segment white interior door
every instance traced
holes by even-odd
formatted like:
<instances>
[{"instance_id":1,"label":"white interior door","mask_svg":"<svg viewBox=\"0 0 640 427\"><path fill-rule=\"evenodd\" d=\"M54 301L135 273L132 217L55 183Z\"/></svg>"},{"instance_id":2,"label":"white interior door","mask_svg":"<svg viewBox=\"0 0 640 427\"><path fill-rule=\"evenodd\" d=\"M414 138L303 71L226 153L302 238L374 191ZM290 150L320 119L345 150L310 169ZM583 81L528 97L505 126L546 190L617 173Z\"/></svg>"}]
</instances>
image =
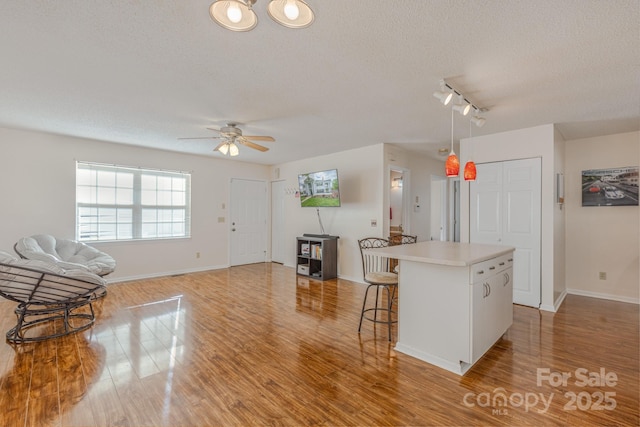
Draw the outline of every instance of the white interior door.
<instances>
[{"instance_id":1,"label":"white interior door","mask_svg":"<svg viewBox=\"0 0 640 427\"><path fill-rule=\"evenodd\" d=\"M285 218L285 181L275 181L271 183L271 259L273 262L284 263L285 259Z\"/></svg>"},{"instance_id":2,"label":"white interior door","mask_svg":"<svg viewBox=\"0 0 640 427\"><path fill-rule=\"evenodd\" d=\"M515 247L513 292L514 302L534 307L539 307L541 302L541 163L540 158L504 162L503 177L503 193L504 197L503 210L504 223L503 228L503 244Z\"/></svg>"},{"instance_id":3,"label":"white interior door","mask_svg":"<svg viewBox=\"0 0 640 427\"><path fill-rule=\"evenodd\" d=\"M266 260L266 234L267 229L266 216L267 201L266 182L260 181L237 179L231 179L230 204L230 266L262 262Z\"/></svg>"},{"instance_id":4,"label":"white interior door","mask_svg":"<svg viewBox=\"0 0 640 427\"><path fill-rule=\"evenodd\" d=\"M477 243L501 244L515 247L514 261L513 302L520 304L539 308L541 301L541 163L539 158L490 163L477 165L477 180L470 185L470 241Z\"/></svg>"}]
</instances>

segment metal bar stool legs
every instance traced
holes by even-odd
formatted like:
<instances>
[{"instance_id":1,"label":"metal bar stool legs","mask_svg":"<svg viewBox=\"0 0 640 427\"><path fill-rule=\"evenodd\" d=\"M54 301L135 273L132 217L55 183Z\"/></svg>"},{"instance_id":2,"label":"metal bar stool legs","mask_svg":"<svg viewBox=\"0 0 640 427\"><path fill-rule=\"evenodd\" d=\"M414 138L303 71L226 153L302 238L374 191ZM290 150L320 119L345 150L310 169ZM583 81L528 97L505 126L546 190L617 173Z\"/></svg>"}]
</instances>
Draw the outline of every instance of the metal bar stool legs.
<instances>
[{"instance_id":1,"label":"metal bar stool legs","mask_svg":"<svg viewBox=\"0 0 640 427\"><path fill-rule=\"evenodd\" d=\"M367 287L362 308L358 331L360 333L362 325L363 319L369 320L375 323L384 324L388 325L388 340L392 342L392 325L398 322L391 317L397 313L393 309L393 304L395 297L396 289L397 285L378 285L372 284ZM372 287L376 287L375 306L368 308L366 308L369 291ZM379 294L381 288L385 289L387 299L385 305L380 305L383 301ZM380 319L377 318L378 311L382 311L386 312L386 321L382 313ZM372 313L372 316L367 316L367 313Z\"/></svg>"}]
</instances>

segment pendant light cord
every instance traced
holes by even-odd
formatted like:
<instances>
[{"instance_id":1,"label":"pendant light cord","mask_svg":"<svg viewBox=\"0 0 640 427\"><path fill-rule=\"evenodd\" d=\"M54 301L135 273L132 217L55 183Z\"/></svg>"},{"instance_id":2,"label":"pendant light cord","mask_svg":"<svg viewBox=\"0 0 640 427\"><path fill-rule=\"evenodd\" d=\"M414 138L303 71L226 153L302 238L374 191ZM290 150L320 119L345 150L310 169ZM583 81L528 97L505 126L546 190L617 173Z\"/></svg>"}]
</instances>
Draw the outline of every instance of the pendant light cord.
<instances>
[{"instance_id":1,"label":"pendant light cord","mask_svg":"<svg viewBox=\"0 0 640 427\"><path fill-rule=\"evenodd\" d=\"M454 131L454 126L453 122L454 118L454 112L452 108L451 113L451 153L454 153L453 145Z\"/></svg>"}]
</instances>

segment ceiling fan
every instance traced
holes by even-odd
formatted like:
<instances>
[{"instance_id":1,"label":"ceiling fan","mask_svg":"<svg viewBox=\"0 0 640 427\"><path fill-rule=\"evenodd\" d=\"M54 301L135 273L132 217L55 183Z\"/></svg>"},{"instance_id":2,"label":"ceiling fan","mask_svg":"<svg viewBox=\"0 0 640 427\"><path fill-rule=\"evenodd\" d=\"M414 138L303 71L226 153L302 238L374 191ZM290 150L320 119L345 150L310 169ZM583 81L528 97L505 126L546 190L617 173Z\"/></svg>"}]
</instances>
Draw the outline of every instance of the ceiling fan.
<instances>
[{"instance_id":1,"label":"ceiling fan","mask_svg":"<svg viewBox=\"0 0 640 427\"><path fill-rule=\"evenodd\" d=\"M224 155L237 156L239 153L238 145L242 145L264 152L270 150L268 148L253 142L250 140L274 142L274 138L270 136L243 136L241 129L237 127L239 123L229 122L228 124L220 129L208 128L207 129L220 133L220 136L185 138L178 138L179 140L198 139L222 139L222 142L215 147L213 151L218 151Z\"/></svg>"}]
</instances>

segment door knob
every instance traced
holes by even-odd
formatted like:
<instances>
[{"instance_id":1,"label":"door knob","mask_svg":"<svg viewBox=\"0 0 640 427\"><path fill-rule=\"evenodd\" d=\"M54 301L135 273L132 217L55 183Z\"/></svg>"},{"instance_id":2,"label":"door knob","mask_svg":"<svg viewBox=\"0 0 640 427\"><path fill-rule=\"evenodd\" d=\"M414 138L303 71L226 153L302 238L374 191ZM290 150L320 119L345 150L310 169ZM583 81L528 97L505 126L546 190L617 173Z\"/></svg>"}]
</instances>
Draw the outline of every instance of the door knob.
<instances>
[{"instance_id":1,"label":"door knob","mask_svg":"<svg viewBox=\"0 0 640 427\"><path fill-rule=\"evenodd\" d=\"M233 227L231 231L236 231L235 227L234 229Z\"/></svg>"}]
</instances>

